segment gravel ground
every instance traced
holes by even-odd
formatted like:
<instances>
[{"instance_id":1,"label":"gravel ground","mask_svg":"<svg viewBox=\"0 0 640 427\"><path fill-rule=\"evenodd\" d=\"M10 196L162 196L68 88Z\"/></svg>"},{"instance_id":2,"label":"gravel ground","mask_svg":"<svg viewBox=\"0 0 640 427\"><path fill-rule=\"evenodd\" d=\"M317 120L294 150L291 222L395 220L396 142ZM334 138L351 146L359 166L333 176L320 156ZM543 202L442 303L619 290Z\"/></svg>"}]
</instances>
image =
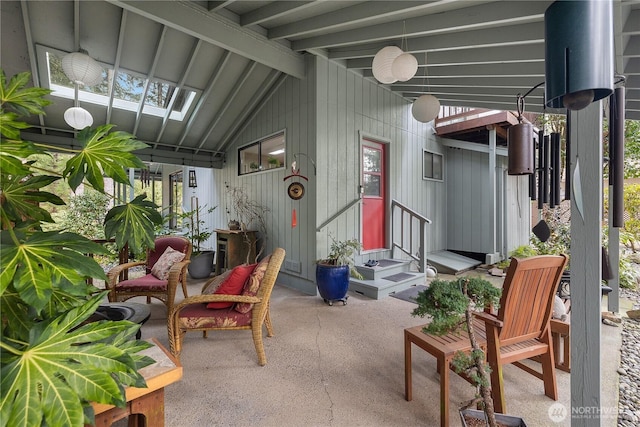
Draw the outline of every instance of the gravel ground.
<instances>
[{"instance_id":1,"label":"gravel ground","mask_svg":"<svg viewBox=\"0 0 640 427\"><path fill-rule=\"evenodd\" d=\"M640 322L623 316L622 327L621 363L618 372L620 376L619 383L619 404L618 427L637 427L640 423ZM620 296L629 299L633 302L633 309L640 309L640 291L630 291L625 289L621 289Z\"/></svg>"}]
</instances>

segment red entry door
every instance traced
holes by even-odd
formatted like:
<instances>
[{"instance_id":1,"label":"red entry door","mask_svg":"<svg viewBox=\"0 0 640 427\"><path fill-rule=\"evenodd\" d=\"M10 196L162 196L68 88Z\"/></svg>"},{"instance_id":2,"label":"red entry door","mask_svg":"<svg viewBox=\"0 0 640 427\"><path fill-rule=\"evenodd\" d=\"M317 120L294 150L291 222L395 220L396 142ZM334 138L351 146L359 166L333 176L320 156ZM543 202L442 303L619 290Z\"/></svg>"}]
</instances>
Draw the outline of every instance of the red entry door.
<instances>
[{"instance_id":1,"label":"red entry door","mask_svg":"<svg viewBox=\"0 0 640 427\"><path fill-rule=\"evenodd\" d=\"M362 145L362 180L363 186L362 223L362 238L363 250L373 250L386 248L386 222L385 218L386 204L385 173L385 145L380 143L364 139Z\"/></svg>"}]
</instances>

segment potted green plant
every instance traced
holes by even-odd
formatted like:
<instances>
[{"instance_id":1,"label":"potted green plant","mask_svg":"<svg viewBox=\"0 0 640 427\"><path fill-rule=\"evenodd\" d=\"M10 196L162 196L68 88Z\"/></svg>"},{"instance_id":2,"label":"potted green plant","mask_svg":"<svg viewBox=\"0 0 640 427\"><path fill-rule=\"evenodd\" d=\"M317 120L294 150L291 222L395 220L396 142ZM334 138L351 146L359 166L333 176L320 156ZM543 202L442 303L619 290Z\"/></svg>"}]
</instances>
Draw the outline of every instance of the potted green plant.
<instances>
[{"instance_id":1,"label":"potted green plant","mask_svg":"<svg viewBox=\"0 0 640 427\"><path fill-rule=\"evenodd\" d=\"M334 301L342 301L345 306L348 296L346 295L348 290L350 276L360 279L362 279L362 275L358 271L355 266L353 255L361 249L361 243L355 239L344 240L340 241L331 236L332 242L330 251L326 258L317 261L316 266L316 281L319 292L324 301L331 306Z\"/></svg>"},{"instance_id":2,"label":"potted green plant","mask_svg":"<svg viewBox=\"0 0 640 427\"><path fill-rule=\"evenodd\" d=\"M250 165L250 169L253 171L257 170L259 167L259 165L255 162L251 162Z\"/></svg>"},{"instance_id":3,"label":"potted green plant","mask_svg":"<svg viewBox=\"0 0 640 427\"><path fill-rule=\"evenodd\" d=\"M89 254L106 254L105 248L77 234L63 231L43 231L42 223L53 223L51 214L42 203L64 204L60 197L46 190L47 185L62 179L74 190L83 183L104 194L104 174L119 183L128 184L127 168L143 168L144 164L131 152L147 146L125 132L110 132L112 125L105 125L92 129L88 127L76 134L76 148L64 150L73 154L61 176L49 171L35 170L32 160L34 154L47 155L47 150L61 149L23 140L21 130L28 128L22 117L43 114L50 90L27 86L31 76L26 72L14 76L7 82L4 71L0 70L1 135L0 154L0 265L0 318L2 326L0 341L0 369L2 381L0 389L0 419L3 425L82 426L95 423L90 401L123 407L126 403L125 386L146 387L138 369L154 361L138 353L151 345L147 342L131 340L140 326L128 321L105 321L84 324L106 297L106 292L88 284L87 279L107 279L103 269ZM119 250L127 243L134 252L153 245L155 224L162 222L156 205L139 196L129 203L111 208L105 219L105 238L114 237Z\"/></svg>"},{"instance_id":4,"label":"potted green plant","mask_svg":"<svg viewBox=\"0 0 640 427\"><path fill-rule=\"evenodd\" d=\"M200 218L203 213L209 214L217 208L215 207L206 208L206 206L199 207L196 200L196 206L191 210L183 213L179 216L183 221L183 225L186 231L185 236L191 241L192 247L192 253L188 270L190 277L197 279L209 277L213 267L213 261L215 253L214 249L204 249L200 246L211 237L214 232L205 226L207 222Z\"/></svg>"},{"instance_id":5,"label":"potted green plant","mask_svg":"<svg viewBox=\"0 0 640 427\"><path fill-rule=\"evenodd\" d=\"M499 414L495 414L493 400L491 394L490 369L484 353L476 338L472 324L474 311L482 311L486 307L492 307L497 308L500 300L501 290L493 285L488 281L478 277L461 277L455 280L449 281L437 279L431 282L428 288L418 294L417 299L417 307L412 311L412 315L422 317L429 316L433 320L423 329L427 333L438 335L444 335L462 329L468 332L469 339L472 351L468 353L459 352L454 356L453 365L456 372L464 375L469 378L477 390L476 396L464 404L460 410L463 426L474 426L479 424L468 424L469 419L479 420L485 425L496 427L498 421L505 426L527 427L522 418ZM482 411L468 409L478 403L482 406Z\"/></svg>"},{"instance_id":6,"label":"potted green plant","mask_svg":"<svg viewBox=\"0 0 640 427\"><path fill-rule=\"evenodd\" d=\"M275 168L279 166L279 163L277 158L271 156L269 157L268 158L268 163L270 168Z\"/></svg>"}]
</instances>

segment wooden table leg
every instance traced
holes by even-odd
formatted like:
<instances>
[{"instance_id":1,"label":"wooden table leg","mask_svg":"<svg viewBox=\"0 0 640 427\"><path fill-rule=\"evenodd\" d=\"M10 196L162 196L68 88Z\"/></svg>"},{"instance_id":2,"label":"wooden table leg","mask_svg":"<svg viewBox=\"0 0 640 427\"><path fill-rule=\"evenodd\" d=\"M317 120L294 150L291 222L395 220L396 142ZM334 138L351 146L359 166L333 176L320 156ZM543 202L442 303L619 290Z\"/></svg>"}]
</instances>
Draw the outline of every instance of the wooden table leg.
<instances>
[{"instance_id":1,"label":"wooden table leg","mask_svg":"<svg viewBox=\"0 0 640 427\"><path fill-rule=\"evenodd\" d=\"M164 427L165 423L164 412L164 387L132 401L130 411L132 415L129 418L129 427Z\"/></svg>"},{"instance_id":2,"label":"wooden table leg","mask_svg":"<svg viewBox=\"0 0 640 427\"><path fill-rule=\"evenodd\" d=\"M438 358L438 366L440 366L440 407L441 411L440 418L440 423L441 427L449 427L449 412L448 408L449 398L449 362L444 358Z\"/></svg>"},{"instance_id":3,"label":"wooden table leg","mask_svg":"<svg viewBox=\"0 0 640 427\"><path fill-rule=\"evenodd\" d=\"M404 338L405 367L405 398L408 402L412 400L412 367L411 342L408 335L408 333L405 329Z\"/></svg>"}]
</instances>

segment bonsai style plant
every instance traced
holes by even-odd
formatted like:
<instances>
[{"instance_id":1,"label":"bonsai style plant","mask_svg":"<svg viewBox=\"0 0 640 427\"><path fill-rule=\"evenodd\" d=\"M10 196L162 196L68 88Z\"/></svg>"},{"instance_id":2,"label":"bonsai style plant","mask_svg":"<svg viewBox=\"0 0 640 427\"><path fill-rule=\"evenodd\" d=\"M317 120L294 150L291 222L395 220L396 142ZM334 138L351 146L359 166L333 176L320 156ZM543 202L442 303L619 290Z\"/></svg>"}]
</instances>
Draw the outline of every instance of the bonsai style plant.
<instances>
[{"instance_id":1,"label":"bonsai style plant","mask_svg":"<svg viewBox=\"0 0 640 427\"><path fill-rule=\"evenodd\" d=\"M189 275L195 279L205 278L209 276L213 265L214 251L210 249L205 250L201 248L201 244L209 239L214 232L205 226L207 222L200 218L203 213L212 213L217 207L206 208L206 206L199 206L196 198L195 205L192 210L182 213L179 217L183 220L183 224L186 228L186 232L185 236L191 241L192 247L192 254L188 268Z\"/></svg>"},{"instance_id":2,"label":"bonsai style plant","mask_svg":"<svg viewBox=\"0 0 640 427\"><path fill-rule=\"evenodd\" d=\"M145 165L130 152L147 146L125 132L110 132L112 125L85 128L75 137L80 149L65 149L73 154L60 177L46 171L36 171L30 156L63 149L23 140L20 131L29 127L21 118L30 115L44 114L44 107L51 102L44 98L51 91L27 86L31 75L25 72L6 80L4 71L0 69L0 225L0 317L2 329L0 339L0 426L32 425L82 426L96 422L90 401L123 407L126 402L125 386L146 387L138 369L154 361L137 353L151 344L131 339L140 326L128 321L103 321L84 324L106 297L106 292L86 283L91 278L105 280L106 276L100 265L86 254L103 254L107 252L103 247L77 234L63 231L43 231L42 223L53 223L51 215L40 203L64 204L60 197L43 189L49 184L62 179L74 190L83 183L104 194L103 174L120 183L128 184L126 168L141 168ZM119 250L127 243L135 253L153 244L155 223L162 222L156 206L141 196L129 203L111 208L105 219L105 237L115 239Z\"/></svg>"},{"instance_id":3,"label":"bonsai style plant","mask_svg":"<svg viewBox=\"0 0 640 427\"><path fill-rule=\"evenodd\" d=\"M362 280L362 276L357 270L352 256L361 249L361 244L358 240L354 239L340 241L331 236L332 242L330 251L326 258L317 261L316 270L316 280L319 292L325 302L331 306L334 301L341 301L346 305L348 287L350 275L351 276Z\"/></svg>"},{"instance_id":4,"label":"bonsai style plant","mask_svg":"<svg viewBox=\"0 0 640 427\"><path fill-rule=\"evenodd\" d=\"M424 328L424 332L436 335L444 335L461 329L468 332L470 343L472 349L470 353L459 352L455 356L453 362L454 369L457 373L466 375L477 389L477 394L461 408L461 418L465 410L480 402L483 409L486 425L496 427L496 417L491 393L490 370L484 352L479 345L472 326L474 311L481 311L486 307L492 307L497 308L501 294L501 289L494 287L489 281L476 277L461 277L456 280L448 281L437 279L431 282L428 288L418 294L417 301L418 306L413 310L412 315L421 317L430 316L433 320Z\"/></svg>"}]
</instances>

